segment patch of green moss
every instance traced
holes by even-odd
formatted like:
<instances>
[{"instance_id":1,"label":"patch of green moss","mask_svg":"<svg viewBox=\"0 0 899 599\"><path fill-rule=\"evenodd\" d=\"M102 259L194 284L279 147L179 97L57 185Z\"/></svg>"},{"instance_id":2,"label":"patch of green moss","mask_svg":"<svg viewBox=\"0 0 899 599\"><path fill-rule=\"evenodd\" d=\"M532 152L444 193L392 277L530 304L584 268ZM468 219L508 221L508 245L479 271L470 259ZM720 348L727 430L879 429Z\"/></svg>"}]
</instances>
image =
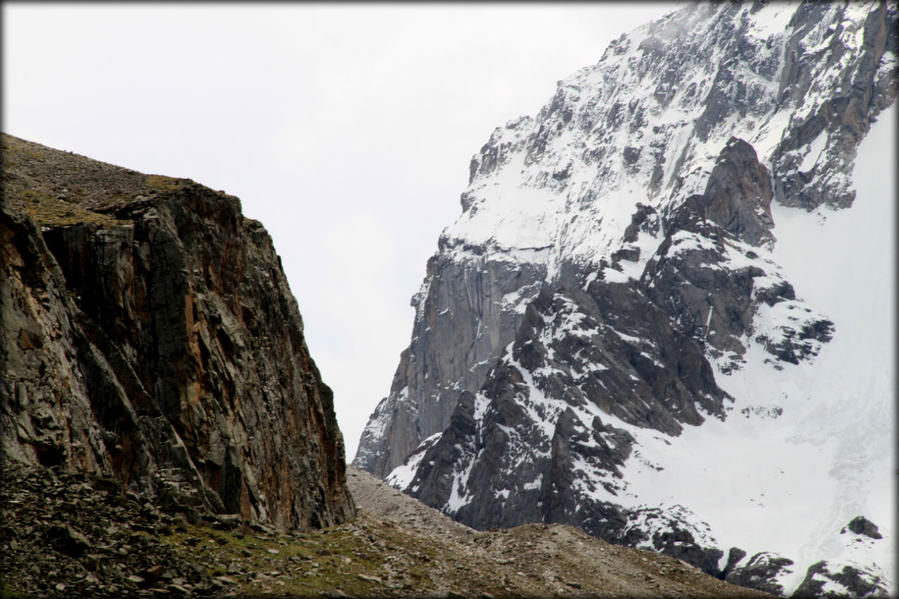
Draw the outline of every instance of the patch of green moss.
<instances>
[{"instance_id":1,"label":"patch of green moss","mask_svg":"<svg viewBox=\"0 0 899 599\"><path fill-rule=\"evenodd\" d=\"M185 186L186 180L158 175L147 175L145 179L145 183L147 187L160 191L175 191Z\"/></svg>"},{"instance_id":2,"label":"patch of green moss","mask_svg":"<svg viewBox=\"0 0 899 599\"><path fill-rule=\"evenodd\" d=\"M9 587L5 582L0 582L0 599L27 599L29 595L27 595Z\"/></svg>"},{"instance_id":3,"label":"patch of green moss","mask_svg":"<svg viewBox=\"0 0 899 599\"><path fill-rule=\"evenodd\" d=\"M122 222L111 216L85 209L76 203L59 198L45 191L36 189L23 189L16 194L16 201L38 224L48 226L62 226L87 223L109 226L113 226Z\"/></svg>"},{"instance_id":4,"label":"patch of green moss","mask_svg":"<svg viewBox=\"0 0 899 599\"><path fill-rule=\"evenodd\" d=\"M4 160L20 162L24 158L43 162L46 158L42 152L19 141L4 136L3 145L2 147L4 156Z\"/></svg>"}]
</instances>

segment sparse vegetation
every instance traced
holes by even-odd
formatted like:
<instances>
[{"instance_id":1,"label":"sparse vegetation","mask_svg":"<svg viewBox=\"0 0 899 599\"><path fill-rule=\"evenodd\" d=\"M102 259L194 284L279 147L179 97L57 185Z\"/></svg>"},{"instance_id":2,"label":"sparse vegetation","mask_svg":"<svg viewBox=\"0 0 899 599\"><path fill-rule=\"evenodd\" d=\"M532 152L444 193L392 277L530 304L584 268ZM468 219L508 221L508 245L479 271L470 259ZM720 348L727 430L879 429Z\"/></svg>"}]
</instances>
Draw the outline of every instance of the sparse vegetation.
<instances>
[{"instance_id":1,"label":"sparse vegetation","mask_svg":"<svg viewBox=\"0 0 899 599\"><path fill-rule=\"evenodd\" d=\"M87 158L73 153L60 151L2 133L2 194L13 209L25 212L42 226L65 226L84 223L111 226L123 223L110 214L117 208L125 205L142 195L164 194L180 190L191 181L159 175L147 175Z\"/></svg>"},{"instance_id":2,"label":"sparse vegetation","mask_svg":"<svg viewBox=\"0 0 899 599\"><path fill-rule=\"evenodd\" d=\"M63 226L81 224L92 224L109 226L124 223L109 215L85 209L76 202L62 197L57 197L45 191L36 189L26 189L20 191L16 197L19 204L39 225L48 226Z\"/></svg>"},{"instance_id":3,"label":"sparse vegetation","mask_svg":"<svg viewBox=\"0 0 899 599\"><path fill-rule=\"evenodd\" d=\"M186 180L158 175L146 175L146 184L148 188L161 191L174 191L184 186L187 181Z\"/></svg>"}]
</instances>

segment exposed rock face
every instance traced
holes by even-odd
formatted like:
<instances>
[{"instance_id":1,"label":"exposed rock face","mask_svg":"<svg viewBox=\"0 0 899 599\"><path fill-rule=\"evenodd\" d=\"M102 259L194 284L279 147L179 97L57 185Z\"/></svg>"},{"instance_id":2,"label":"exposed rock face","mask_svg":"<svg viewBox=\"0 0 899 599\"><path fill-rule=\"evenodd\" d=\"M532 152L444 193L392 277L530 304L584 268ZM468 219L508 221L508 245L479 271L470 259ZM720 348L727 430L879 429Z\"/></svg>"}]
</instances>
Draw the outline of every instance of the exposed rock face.
<instances>
[{"instance_id":1,"label":"exposed rock face","mask_svg":"<svg viewBox=\"0 0 899 599\"><path fill-rule=\"evenodd\" d=\"M603 423L606 413L636 425L649 426L672 435L680 434L683 422L702 422L697 406L709 413L719 412L726 395L715 385L711 370L693 367L694 376L680 378L671 374L705 361L699 344L673 330L662 312L652 303L625 284L590 284L590 293L543 290L529 306L510 350L497 362L478 396L463 392L445 433L423 453L407 490L429 505L457 507L454 516L461 522L481 528L512 525L519 520L578 524L598 536L624 535L625 518L613 504L600 506L601 515L582 515L577 486L584 484L615 494L620 489L618 469L630 455L633 439L628 432ZM576 464L590 463L599 479L581 480L574 472ZM603 306L617 305L614 322L605 321ZM462 486L458 471L468 471L468 482ZM654 361L646 351L656 352L666 363ZM664 392L664 402L653 399ZM504 503L492 500L503 495ZM591 370L582 368L589 361Z\"/></svg>"},{"instance_id":2,"label":"exposed rock face","mask_svg":"<svg viewBox=\"0 0 899 599\"><path fill-rule=\"evenodd\" d=\"M752 556L745 565L735 569L726 575L725 580L732 584L760 589L776 595L782 595L784 591L783 587L775 581L778 575L783 569L792 565L793 561L787 558L764 552Z\"/></svg>"},{"instance_id":3,"label":"exposed rock face","mask_svg":"<svg viewBox=\"0 0 899 599\"><path fill-rule=\"evenodd\" d=\"M837 599L843 597L861 597L883 599L890 597L889 591L885 588L879 575L867 568L848 565L840 567L834 567L826 561L820 561L809 567L806 577L791 597L798 599L816 598L829 599Z\"/></svg>"},{"instance_id":4,"label":"exposed rock face","mask_svg":"<svg viewBox=\"0 0 899 599\"><path fill-rule=\"evenodd\" d=\"M771 239L770 229L774 225L769 207L773 196L769 172L758 160L754 148L743 140L732 137L722 150L712 171L704 194L688 197L686 202L699 217L712 221L733 235L755 245Z\"/></svg>"},{"instance_id":5,"label":"exposed rock face","mask_svg":"<svg viewBox=\"0 0 899 599\"><path fill-rule=\"evenodd\" d=\"M757 363L768 373L813 362L839 331L832 318L808 302L773 257L778 235L773 209L786 206L825 210L850 207L855 194L850 176L859 144L880 112L895 100L895 6L779 3L691 5L614 42L599 62L560 82L555 95L536 117L519 118L496 130L470 164L471 184L462 195L462 216L443 232L419 293L411 299L416 312L411 344L402 357L389 396L379 404L363 434L354 463L472 527L487 528L531 521L576 524L596 537L673 554L713 574L778 593L792 593L800 567L788 556L720 542L702 517L679 505L675 490L658 505L643 505L641 494L669 445L676 455L683 433L743 417L754 422L778 420L784 410L769 397L741 397L739 411L721 379Z\"/></svg>"},{"instance_id":6,"label":"exposed rock face","mask_svg":"<svg viewBox=\"0 0 899 599\"><path fill-rule=\"evenodd\" d=\"M389 395L378 407L362 437L355 464L382 476L400 464L421 441L445 427L461 391L477 392L496 357L514 337L525 307L543 286L577 288L604 265L639 279L651 255L678 229L713 234L722 229L751 247L772 241L771 198L788 205L850 205L854 194L848 177L857 145L877 113L894 99L892 9L884 5L846 8L809 4L779 17L788 30L775 31L764 22L774 6L705 5L674 13L614 42L597 64L560 83L556 94L535 120L526 116L497 129L471 163L472 183L462 195L463 216L439 238L439 252L430 259L422 289L411 301L417 312L410 346L402 357ZM493 190L498 176L515 172L518 186L515 203ZM827 325L808 322L793 338L827 338ZM742 330L754 307L743 302L734 308L748 314L737 318L736 330ZM647 99L637 92L645 85L655 85L655 94ZM635 197L637 203L622 205L619 195ZM720 330L710 324L710 338ZM697 105L705 109L693 119Z\"/></svg>"},{"instance_id":7,"label":"exposed rock face","mask_svg":"<svg viewBox=\"0 0 899 599\"><path fill-rule=\"evenodd\" d=\"M536 294L546 269L538 265L516 265L487 261L486 257L476 258L475 264L460 263L439 253L428 261L429 283L413 300L413 306L427 306L426 310L417 310L415 331L410 347L403 352L389 397L378 406L364 433L354 464L382 477L405 459L410 451L425 438L444 429L462 391L474 392L482 382L497 352L513 337L521 317L502 300L506 295L524 289ZM426 405L419 405L418 398L430 398Z\"/></svg>"},{"instance_id":8,"label":"exposed rock face","mask_svg":"<svg viewBox=\"0 0 899 599\"><path fill-rule=\"evenodd\" d=\"M243 518L288 528L330 525L344 520L355 510L345 486L343 441L335 420L331 391L322 381L305 344L301 319L270 238L260 223L242 217L238 199L188 181L144 175L3 136L4 206L0 228L2 239L2 411L0 417L4 460L111 476L160 503L175 503L201 511L240 514Z\"/></svg>"},{"instance_id":9,"label":"exposed rock face","mask_svg":"<svg viewBox=\"0 0 899 599\"><path fill-rule=\"evenodd\" d=\"M858 535L864 535L873 539L879 539L883 538L879 531L877 526L862 516L857 516L851 520L847 526L850 531ZM845 528L840 532L845 534L846 530Z\"/></svg>"}]
</instances>

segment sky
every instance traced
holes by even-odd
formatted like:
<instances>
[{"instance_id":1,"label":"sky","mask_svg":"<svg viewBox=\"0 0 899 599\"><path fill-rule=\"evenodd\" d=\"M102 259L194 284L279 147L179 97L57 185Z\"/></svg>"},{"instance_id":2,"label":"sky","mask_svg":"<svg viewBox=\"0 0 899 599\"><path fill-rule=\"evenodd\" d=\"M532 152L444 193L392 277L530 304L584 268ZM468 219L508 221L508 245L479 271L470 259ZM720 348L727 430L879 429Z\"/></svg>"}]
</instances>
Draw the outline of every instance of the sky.
<instances>
[{"instance_id":1,"label":"sky","mask_svg":"<svg viewBox=\"0 0 899 599\"><path fill-rule=\"evenodd\" d=\"M459 196L467 184L469 161L496 128L521 115L535 115L554 93L557 81L599 60L609 41L678 7L676 3L429 3L115 4L3 2L2 130L12 135L146 173L188 178L241 198L244 215L261 221L271 234L304 321L306 341L326 383L334 389L336 414L351 461L369 414L388 392L401 352L409 344L414 316L408 301L419 288L441 231L461 214Z\"/></svg>"}]
</instances>

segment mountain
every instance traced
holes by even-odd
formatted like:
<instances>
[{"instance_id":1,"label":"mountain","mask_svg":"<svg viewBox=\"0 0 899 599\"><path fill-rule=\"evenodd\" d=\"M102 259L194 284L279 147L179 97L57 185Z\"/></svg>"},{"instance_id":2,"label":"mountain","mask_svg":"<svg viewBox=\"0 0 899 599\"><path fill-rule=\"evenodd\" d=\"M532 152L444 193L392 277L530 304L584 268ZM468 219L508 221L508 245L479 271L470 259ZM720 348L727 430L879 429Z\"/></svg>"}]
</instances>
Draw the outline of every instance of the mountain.
<instances>
[{"instance_id":1,"label":"mountain","mask_svg":"<svg viewBox=\"0 0 899 599\"><path fill-rule=\"evenodd\" d=\"M411 300L416 312L410 346L402 353L389 395L378 404L363 433L354 463L467 525L482 529L533 522L573 524L602 539L676 556L730 582L789 596L884 596L893 588L895 475L892 464L893 309L892 180L896 156L888 152L895 114L896 5L881 3L758 3L692 4L614 41L597 63L558 83L556 93L535 118L521 117L496 130L472 160L460 218L442 233L420 290Z\"/></svg>"},{"instance_id":2,"label":"mountain","mask_svg":"<svg viewBox=\"0 0 899 599\"><path fill-rule=\"evenodd\" d=\"M134 493L146 503L195 518L203 514L235 514L248 521L288 530L342 523L354 514L353 502L346 489L344 447L333 409L332 392L322 381L304 341L302 321L269 236L260 223L243 217L238 199L186 180L143 174L2 135L3 197L0 225L2 324L0 343L0 438L4 467L52 469L110 479L123 492Z\"/></svg>"},{"instance_id":3,"label":"mountain","mask_svg":"<svg viewBox=\"0 0 899 599\"><path fill-rule=\"evenodd\" d=\"M271 241L260 223L242 217L238 199L186 180L142 174L3 135L3 193L0 197L0 296L2 303L0 402L0 545L0 597L197 597L283 595L298 597L549 596L769 597L764 593L727 584L675 559L644 550L614 546L565 525L528 525L509 530L478 533L346 463L330 396L303 342L302 322Z\"/></svg>"}]
</instances>

